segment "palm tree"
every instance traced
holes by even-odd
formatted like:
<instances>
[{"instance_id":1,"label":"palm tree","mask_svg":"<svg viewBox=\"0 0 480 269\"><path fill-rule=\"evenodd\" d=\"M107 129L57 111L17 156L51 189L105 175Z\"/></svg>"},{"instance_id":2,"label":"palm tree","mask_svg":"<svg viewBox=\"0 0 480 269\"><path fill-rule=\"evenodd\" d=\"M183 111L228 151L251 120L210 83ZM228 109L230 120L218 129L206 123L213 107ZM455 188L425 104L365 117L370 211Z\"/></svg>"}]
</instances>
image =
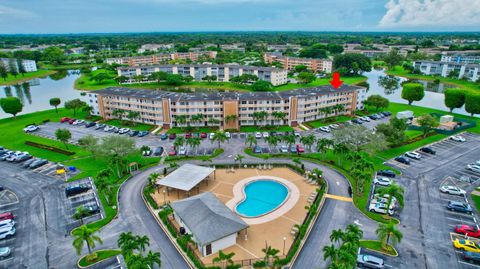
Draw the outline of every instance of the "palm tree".
<instances>
[{"instance_id":1,"label":"palm tree","mask_svg":"<svg viewBox=\"0 0 480 269\"><path fill-rule=\"evenodd\" d=\"M323 257L324 261L328 260L329 258L332 262L333 265L336 262L338 254L338 250L336 248L334 244L329 245L331 246L324 246L323 251L324 255Z\"/></svg>"},{"instance_id":2,"label":"palm tree","mask_svg":"<svg viewBox=\"0 0 480 269\"><path fill-rule=\"evenodd\" d=\"M221 121L217 119L212 117L213 118L209 118L208 120L208 124L213 125L221 124L220 123Z\"/></svg>"},{"instance_id":3,"label":"palm tree","mask_svg":"<svg viewBox=\"0 0 480 269\"><path fill-rule=\"evenodd\" d=\"M262 249L262 251L265 255L265 262L269 267L270 263L270 257L271 257L275 260L279 259L278 258L278 256L277 256L280 251L277 249L275 249L270 246L266 246L266 248Z\"/></svg>"},{"instance_id":4,"label":"palm tree","mask_svg":"<svg viewBox=\"0 0 480 269\"><path fill-rule=\"evenodd\" d=\"M215 263L221 263L221 268L225 268L227 265L231 265L233 264L233 260L232 259L235 254L234 252L228 253L229 254L222 252L224 251L220 250L217 257L216 257L212 260L214 264Z\"/></svg>"},{"instance_id":5,"label":"palm tree","mask_svg":"<svg viewBox=\"0 0 480 269\"><path fill-rule=\"evenodd\" d=\"M73 216L73 218L77 220L80 219L82 225L84 224L83 219L84 217L88 216L89 212L83 205L81 205L76 208L75 213Z\"/></svg>"},{"instance_id":6,"label":"palm tree","mask_svg":"<svg viewBox=\"0 0 480 269\"><path fill-rule=\"evenodd\" d=\"M128 111L127 116L128 119L134 124L135 124L134 120L139 118L140 117L140 113L136 111Z\"/></svg>"},{"instance_id":7,"label":"palm tree","mask_svg":"<svg viewBox=\"0 0 480 269\"><path fill-rule=\"evenodd\" d=\"M125 232L121 233L117 242L118 247L122 250L122 253L126 258L132 254L133 254L133 250L138 249L138 243L136 240L136 236L134 235L130 232Z\"/></svg>"},{"instance_id":8,"label":"palm tree","mask_svg":"<svg viewBox=\"0 0 480 269\"><path fill-rule=\"evenodd\" d=\"M239 164L239 168L241 167L242 161L242 160L246 157L240 154L237 154L234 159L235 162L237 162L238 160Z\"/></svg>"},{"instance_id":9,"label":"palm tree","mask_svg":"<svg viewBox=\"0 0 480 269\"><path fill-rule=\"evenodd\" d=\"M233 121L235 121L237 119L237 115L230 115L226 116L225 120L227 123Z\"/></svg>"},{"instance_id":10,"label":"palm tree","mask_svg":"<svg viewBox=\"0 0 480 269\"><path fill-rule=\"evenodd\" d=\"M157 179L158 179L159 175L158 173L154 173L150 174L148 178L149 186L151 187L155 187Z\"/></svg>"},{"instance_id":11,"label":"palm tree","mask_svg":"<svg viewBox=\"0 0 480 269\"><path fill-rule=\"evenodd\" d=\"M342 240L343 239L345 234L344 233L341 229L336 229L338 230L333 230L330 236L330 239L331 241L336 243Z\"/></svg>"},{"instance_id":12,"label":"palm tree","mask_svg":"<svg viewBox=\"0 0 480 269\"><path fill-rule=\"evenodd\" d=\"M392 240L392 245L396 245L397 244L402 240L403 236L401 232L397 229L396 228L396 224L392 222L390 222L386 224L380 223L376 231L377 236L378 238L382 243L382 245L384 249L388 246L390 239Z\"/></svg>"},{"instance_id":13,"label":"palm tree","mask_svg":"<svg viewBox=\"0 0 480 269\"><path fill-rule=\"evenodd\" d=\"M300 141L303 145L308 148L309 151L311 151L311 148L315 141L316 140L314 135L312 134L309 135L300 137Z\"/></svg>"},{"instance_id":14,"label":"palm tree","mask_svg":"<svg viewBox=\"0 0 480 269\"><path fill-rule=\"evenodd\" d=\"M248 134L245 141L246 144L249 145L249 148L253 148L253 145L257 146L257 140L253 134Z\"/></svg>"},{"instance_id":15,"label":"palm tree","mask_svg":"<svg viewBox=\"0 0 480 269\"><path fill-rule=\"evenodd\" d=\"M358 238L359 241L362 237L363 239L363 232L359 227L358 225L350 224L349 224L346 229L347 233L352 234Z\"/></svg>"},{"instance_id":16,"label":"palm tree","mask_svg":"<svg viewBox=\"0 0 480 269\"><path fill-rule=\"evenodd\" d=\"M270 150L271 150L270 146L276 147L279 141L279 138L275 136L269 136L265 138L265 139L269 146Z\"/></svg>"},{"instance_id":17,"label":"palm tree","mask_svg":"<svg viewBox=\"0 0 480 269\"><path fill-rule=\"evenodd\" d=\"M263 122L264 124L266 123L266 119L267 119L269 115L268 112L264 111L260 111L258 115L259 115L259 120Z\"/></svg>"},{"instance_id":18,"label":"palm tree","mask_svg":"<svg viewBox=\"0 0 480 269\"><path fill-rule=\"evenodd\" d=\"M319 138L321 139L317 140L316 151L322 153L322 157L324 160L327 149L331 143L331 140L330 140L326 138Z\"/></svg>"},{"instance_id":19,"label":"palm tree","mask_svg":"<svg viewBox=\"0 0 480 269\"><path fill-rule=\"evenodd\" d=\"M133 254L127 259L126 260L127 268L132 269L143 269L148 268L149 264L149 263L146 258L145 258L140 254Z\"/></svg>"},{"instance_id":20,"label":"palm tree","mask_svg":"<svg viewBox=\"0 0 480 269\"><path fill-rule=\"evenodd\" d=\"M294 144L296 142L296 138L294 134L290 133L291 134L285 134L287 135L283 136L283 140L286 144L287 142L288 147L290 148L292 144Z\"/></svg>"},{"instance_id":21,"label":"palm tree","mask_svg":"<svg viewBox=\"0 0 480 269\"><path fill-rule=\"evenodd\" d=\"M379 192L380 196L381 195L389 194L388 203L388 209L391 206L393 199L394 196L402 208L404 204L404 188L397 184L398 183L393 182L391 185L385 188L381 188Z\"/></svg>"},{"instance_id":22,"label":"palm tree","mask_svg":"<svg viewBox=\"0 0 480 269\"><path fill-rule=\"evenodd\" d=\"M124 110L120 109L116 109L114 110L113 110L111 114L112 114L113 117L120 119L122 119L124 115L127 112Z\"/></svg>"},{"instance_id":23,"label":"palm tree","mask_svg":"<svg viewBox=\"0 0 480 269\"><path fill-rule=\"evenodd\" d=\"M226 135L223 131L216 131L213 136L212 141L217 141L218 143L218 149L220 149L221 145L221 143L223 143L228 139Z\"/></svg>"},{"instance_id":24,"label":"palm tree","mask_svg":"<svg viewBox=\"0 0 480 269\"><path fill-rule=\"evenodd\" d=\"M145 236L136 236L135 240L138 246L138 248L142 253L145 252L147 246L151 245L150 244L148 236L144 235Z\"/></svg>"},{"instance_id":25,"label":"palm tree","mask_svg":"<svg viewBox=\"0 0 480 269\"><path fill-rule=\"evenodd\" d=\"M161 268L161 260L160 258L161 256L159 252L155 252L149 251L146 256L145 258L147 263L150 267L151 268L153 268L154 264L157 264L159 268L160 266Z\"/></svg>"},{"instance_id":26,"label":"palm tree","mask_svg":"<svg viewBox=\"0 0 480 269\"><path fill-rule=\"evenodd\" d=\"M257 126L257 121L258 121L262 118L262 114L261 116L260 112L254 112L253 111L252 116L254 122L254 126Z\"/></svg>"},{"instance_id":27,"label":"palm tree","mask_svg":"<svg viewBox=\"0 0 480 269\"><path fill-rule=\"evenodd\" d=\"M196 150L201 143L201 139L198 137L191 137L186 140L186 144L196 151Z\"/></svg>"},{"instance_id":28,"label":"palm tree","mask_svg":"<svg viewBox=\"0 0 480 269\"><path fill-rule=\"evenodd\" d=\"M182 125L184 125L187 121L187 116L185 115L178 115L174 116L174 118L176 122L177 126Z\"/></svg>"},{"instance_id":29,"label":"palm tree","mask_svg":"<svg viewBox=\"0 0 480 269\"><path fill-rule=\"evenodd\" d=\"M204 120L205 116L204 115L199 113L199 114L192 115L190 121L195 124L196 123L198 123Z\"/></svg>"},{"instance_id":30,"label":"palm tree","mask_svg":"<svg viewBox=\"0 0 480 269\"><path fill-rule=\"evenodd\" d=\"M176 138L173 144L173 145L175 149L175 150L179 150L177 149L185 144L185 138L180 136L179 136L177 137Z\"/></svg>"},{"instance_id":31,"label":"palm tree","mask_svg":"<svg viewBox=\"0 0 480 269\"><path fill-rule=\"evenodd\" d=\"M103 242L100 237L99 237L95 235L95 231L90 229L87 226L83 225L77 229L72 232L75 238L72 244L76 250L78 256L79 255L80 255L83 247L85 243L86 243L89 255L90 254L91 254L92 249L95 248L95 242L97 242L101 244L103 244Z\"/></svg>"},{"instance_id":32,"label":"palm tree","mask_svg":"<svg viewBox=\"0 0 480 269\"><path fill-rule=\"evenodd\" d=\"M287 115L287 113L279 111L275 111L271 113L271 115L274 119L279 120L282 122L283 125L285 119Z\"/></svg>"},{"instance_id":33,"label":"palm tree","mask_svg":"<svg viewBox=\"0 0 480 269\"><path fill-rule=\"evenodd\" d=\"M142 82L144 80L145 76L143 75L137 75L133 76L133 79L137 82Z\"/></svg>"},{"instance_id":34,"label":"palm tree","mask_svg":"<svg viewBox=\"0 0 480 269\"><path fill-rule=\"evenodd\" d=\"M348 243L344 243L338 250L337 263L345 265L345 268L355 268L356 261L357 257L357 251L358 247L354 245Z\"/></svg>"},{"instance_id":35,"label":"palm tree","mask_svg":"<svg viewBox=\"0 0 480 269\"><path fill-rule=\"evenodd\" d=\"M337 157L337 160L340 166L341 166L341 163L342 155L347 153L349 151L348 147L344 144L343 143L333 144L333 151Z\"/></svg>"}]
</instances>

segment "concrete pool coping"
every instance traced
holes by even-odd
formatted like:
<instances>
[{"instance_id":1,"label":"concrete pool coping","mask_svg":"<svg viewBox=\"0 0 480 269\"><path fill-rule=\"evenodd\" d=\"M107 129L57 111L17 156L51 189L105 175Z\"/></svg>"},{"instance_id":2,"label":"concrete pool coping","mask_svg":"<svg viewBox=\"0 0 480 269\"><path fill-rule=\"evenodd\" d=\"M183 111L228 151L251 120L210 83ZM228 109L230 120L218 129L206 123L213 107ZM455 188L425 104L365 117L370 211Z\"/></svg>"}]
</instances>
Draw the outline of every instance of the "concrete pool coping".
<instances>
[{"instance_id":1,"label":"concrete pool coping","mask_svg":"<svg viewBox=\"0 0 480 269\"><path fill-rule=\"evenodd\" d=\"M276 219L282 216L292 209L298 201L300 196L300 192L297 186L293 183L285 179L279 177L264 175L260 176L255 176L244 179L236 183L233 187L233 198L226 203L226 206L243 219L247 224L252 225L265 223ZM259 180L270 180L275 181L285 186L288 190L288 194L284 201L278 206L274 209L260 216L256 217L245 217L237 213L236 206L242 202L245 198L244 188L250 183Z\"/></svg>"}]
</instances>

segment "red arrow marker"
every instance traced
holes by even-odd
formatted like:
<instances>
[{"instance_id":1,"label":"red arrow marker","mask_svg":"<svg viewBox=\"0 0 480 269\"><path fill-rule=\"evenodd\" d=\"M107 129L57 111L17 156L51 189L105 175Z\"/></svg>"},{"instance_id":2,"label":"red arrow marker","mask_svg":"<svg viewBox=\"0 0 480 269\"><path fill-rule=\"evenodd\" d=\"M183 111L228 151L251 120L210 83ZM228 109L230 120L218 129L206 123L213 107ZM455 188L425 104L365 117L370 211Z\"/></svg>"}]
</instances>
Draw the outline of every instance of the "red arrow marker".
<instances>
[{"instance_id":1,"label":"red arrow marker","mask_svg":"<svg viewBox=\"0 0 480 269\"><path fill-rule=\"evenodd\" d=\"M336 89L340 87L343 83L344 82L340 80L340 74L338 72L334 72L333 75L333 77L331 81L330 82L331 85Z\"/></svg>"}]
</instances>

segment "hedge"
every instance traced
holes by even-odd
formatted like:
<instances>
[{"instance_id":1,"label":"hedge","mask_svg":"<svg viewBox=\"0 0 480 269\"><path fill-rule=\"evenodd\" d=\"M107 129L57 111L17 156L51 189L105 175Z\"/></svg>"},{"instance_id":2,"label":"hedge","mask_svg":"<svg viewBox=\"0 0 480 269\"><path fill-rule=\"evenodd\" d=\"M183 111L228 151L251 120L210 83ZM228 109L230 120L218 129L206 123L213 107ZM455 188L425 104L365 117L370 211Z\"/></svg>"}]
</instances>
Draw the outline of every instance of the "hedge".
<instances>
[{"instance_id":1,"label":"hedge","mask_svg":"<svg viewBox=\"0 0 480 269\"><path fill-rule=\"evenodd\" d=\"M52 146L47 145L34 142L30 141L25 141L25 144L31 146L42 149L50 151L57 153L63 154L69 156L76 154L74 153L76 152L69 151L59 148Z\"/></svg>"}]
</instances>

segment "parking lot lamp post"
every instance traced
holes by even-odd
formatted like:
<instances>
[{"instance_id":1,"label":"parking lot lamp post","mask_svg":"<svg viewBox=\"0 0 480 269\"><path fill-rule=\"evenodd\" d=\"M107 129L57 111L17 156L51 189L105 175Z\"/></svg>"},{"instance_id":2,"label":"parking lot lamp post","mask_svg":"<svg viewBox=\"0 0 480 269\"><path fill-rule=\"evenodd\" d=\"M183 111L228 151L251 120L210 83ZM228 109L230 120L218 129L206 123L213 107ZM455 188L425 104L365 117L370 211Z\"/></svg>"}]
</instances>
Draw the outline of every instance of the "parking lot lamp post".
<instances>
[{"instance_id":1,"label":"parking lot lamp post","mask_svg":"<svg viewBox=\"0 0 480 269\"><path fill-rule=\"evenodd\" d=\"M164 196L164 206L166 203L166 191L164 188L163 192Z\"/></svg>"},{"instance_id":2,"label":"parking lot lamp post","mask_svg":"<svg viewBox=\"0 0 480 269\"><path fill-rule=\"evenodd\" d=\"M285 256L285 252L286 240L288 238L284 237L283 238L283 256Z\"/></svg>"}]
</instances>

